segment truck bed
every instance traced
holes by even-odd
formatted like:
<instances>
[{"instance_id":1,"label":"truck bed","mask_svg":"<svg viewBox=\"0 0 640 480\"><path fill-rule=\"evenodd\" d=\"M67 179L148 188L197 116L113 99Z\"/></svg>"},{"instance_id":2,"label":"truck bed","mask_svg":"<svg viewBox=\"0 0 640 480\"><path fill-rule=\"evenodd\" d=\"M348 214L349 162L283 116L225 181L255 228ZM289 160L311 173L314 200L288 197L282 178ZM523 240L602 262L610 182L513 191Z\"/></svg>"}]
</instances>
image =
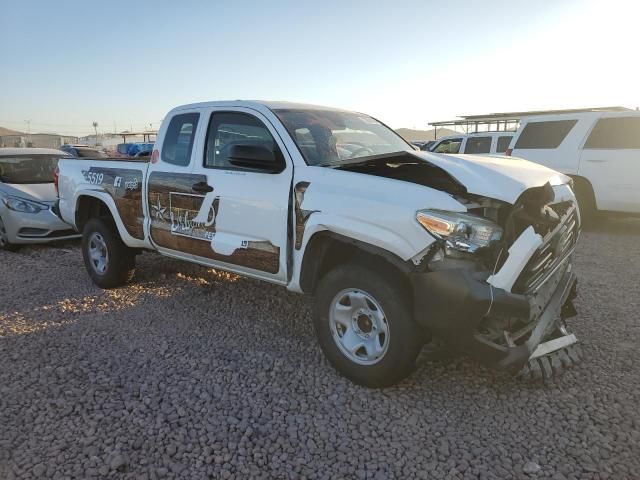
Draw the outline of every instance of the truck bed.
<instances>
[{"instance_id":1,"label":"truck bed","mask_svg":"<svg viewBox=\"0 0 640 480\"><path fill-rule=\"evenodd\" d=\"M76 213L75 200L73 196L72 184L78 189L90 191L108 205L115 207L114 218L119 218L132 239L144 241L144 221L142 189L149 162L149 156L141 158L65 158L60 160L58 166L60 172L59 183L60 210L62 217L67 223L74 224ZM72 179L74 183L67 183Z\"/></svg>"}]
</instances>

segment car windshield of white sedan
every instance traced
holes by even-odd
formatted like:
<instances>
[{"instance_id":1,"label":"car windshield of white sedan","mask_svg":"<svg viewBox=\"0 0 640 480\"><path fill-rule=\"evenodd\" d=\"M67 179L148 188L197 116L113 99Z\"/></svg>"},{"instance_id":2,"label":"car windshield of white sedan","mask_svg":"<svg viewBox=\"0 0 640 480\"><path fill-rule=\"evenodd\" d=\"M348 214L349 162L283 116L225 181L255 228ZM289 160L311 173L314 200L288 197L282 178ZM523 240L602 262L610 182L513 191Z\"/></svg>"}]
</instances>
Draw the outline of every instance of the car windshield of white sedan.
<instances>
[{"instance_id":1,"label":"car windshield of white sedan","mask_svg":"<svg viewBox=\"0 0 640 480\"><path fill-rule=\"evenodd\" d=\"M59 156L43 155L30 155L28 156L0 156L0 182L14 184L54 183L54 174L59 158L64 155Z\"/></svg>"},{"instance_id":2,"label":"car windshield of white sedan","mask_svg":"<svg viewBox=\"0 0 640 480\"><path fill-rule=\"evenodd\" d=\"M289 133L296 143L307 164L313 166L328 166L359 158L410 150L413 150L403 139L392 130L373 118L366 115L356 113L326 110L286 109L276 109L275 113L286 127Z\"/></svg>"}]
</instances>

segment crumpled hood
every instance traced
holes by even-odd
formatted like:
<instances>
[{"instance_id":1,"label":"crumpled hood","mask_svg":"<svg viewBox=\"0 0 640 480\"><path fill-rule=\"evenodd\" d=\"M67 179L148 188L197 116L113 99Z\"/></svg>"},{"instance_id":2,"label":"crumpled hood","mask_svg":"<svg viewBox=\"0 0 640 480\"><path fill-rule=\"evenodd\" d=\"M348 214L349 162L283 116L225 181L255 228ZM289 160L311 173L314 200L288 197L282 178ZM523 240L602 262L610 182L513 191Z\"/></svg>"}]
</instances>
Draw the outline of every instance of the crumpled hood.
<instances>
[{"instance_id":1,"label":"crumpled hood","mask_svg":"<svg viewBox=\"0 0 640 480\"><path fill-rule=\"evenodd\" d=\"M31 200L43 202L53 202L57 200L57 196L54 185L53 183L33 184L14 184L0 183L0 191L10 195L16 196Z\"/></svg>"},{"instance_id":2,"label":"crumpled hood","mask_svg":"<svg viewBox=\"0 0 640 480\"><path fill-rule=\"evenodd\" d=\"M504 201L513 204L525 190L534 187L539 187L549 182L552 186L564 184L570 181L569 177L541 165L521 159L512 157L466 155L453 155L437 154L426 152L412 152L417 156L443 169L466 187L468 192Z\"/></svg>"}]
</instances>

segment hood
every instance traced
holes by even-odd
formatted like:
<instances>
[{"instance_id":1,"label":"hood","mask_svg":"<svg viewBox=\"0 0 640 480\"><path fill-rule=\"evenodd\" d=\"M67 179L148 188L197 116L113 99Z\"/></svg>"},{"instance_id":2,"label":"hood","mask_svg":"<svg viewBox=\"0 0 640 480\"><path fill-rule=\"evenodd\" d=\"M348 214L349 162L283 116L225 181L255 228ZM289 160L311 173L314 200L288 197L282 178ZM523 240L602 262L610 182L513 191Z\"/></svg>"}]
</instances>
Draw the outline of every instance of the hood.
<instances>
[{"instance_id":1,"label":"hood","mask_svg":"<svg viewBox=\"0 0 640 480\"><path fill-rule=\"evenodd\" d=\"M511 157L464 155L448 155L425 152L411 152L416 156L423 159L447 172L467 189L470 193L500 200L513 204L525 190L534 187L539 187L549 182L552 186L564 184L569 182L569 177L541 165L521 159Z\"/></svg>"},{"instance_id":2,"label":"hood","mask_svg":"<svg viewBox=\"0 0 640 480\"><path fill-rule=\"evenodd\" d=\"M53 202L57 200L57 196L54 185L53 183L31 184L14 184L0 183L0 190L6 194L20 197L31 200L43 202Z\"/></svg>"}]
</instances>

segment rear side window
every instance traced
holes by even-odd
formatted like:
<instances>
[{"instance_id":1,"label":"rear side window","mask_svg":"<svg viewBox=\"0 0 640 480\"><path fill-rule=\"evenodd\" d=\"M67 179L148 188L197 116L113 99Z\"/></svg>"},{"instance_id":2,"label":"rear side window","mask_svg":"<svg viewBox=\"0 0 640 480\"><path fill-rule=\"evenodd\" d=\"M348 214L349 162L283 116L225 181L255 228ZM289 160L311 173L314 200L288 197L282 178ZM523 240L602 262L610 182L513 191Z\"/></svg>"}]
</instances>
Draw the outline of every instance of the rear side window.
<instances>
[{"instance_id":1,"label":"rear side window","mask_svg":"<svg viewBox=\"0 0 640 480\"><path fill-rule=\"evenodd\" d=\"M459 137L458 139L452 139L444 140L437 145L432 151L435 153L454 154L459 153L462 141Z\"/></svg>"},{"instance_id":2,"label":"rear side window","mask_svg":"<svg viewBox=\"0 0 640 480\"><path fill-rule=\"evenodd\" d=\"M189 165L197 126L199 117L199 113L188 113L176 115L172 118L169 124L164 140L161 159L165 162L180 166L185 166Z\"/></svg>"},{"instance_id":3,"label":"rear side window","mask_svg":"<svg viewBox=\"0 0 640 480\"><path fill-rule=\"evenodd\" d=\"M229 159L230 148L236 145L252 145L264 147L273 152L280 152L274 139L264 124L257 118L249 114L233 112L217 112L212 114L207 136L207 146L204 166L208 168L220 168L234 170L243 170L243 168L232 165Z\"/></svg>"},{"instance_id":4,"label":"rear side window","mask_svg":"<svg viewBox=\"0 0 640 480\"><path fill-rule=\"evenodd\" d=\"M469 154L475 154L490 153L492 137L469 137L466 144L464 153Z\"/></svg>"},{"instance_id":5,"label":"rear side window","mask_svg":"<svg viewBox=\"0 0 640 480\"><path fill-rule=\"evenodd\" d=\"M553 149L558 147L576 124L578 120L562 120L558 121L531 122L526 125L520 135L515 145L515 149Z\"/></svg>"},{"instance_id":6,"label":"rear side window","mask_svg":"<svg viewBox=\"0 0 640 480\"><path fill-rule=\"evenodd\" d=\"M496 153L505 153L509 147L511 141L513 137L511 136L500 136L497 140Z\"/></svg>"},{"instance_id":7,"label":"rear side window","mask_svg":"<svg viewBox=\"0 0 640 480\"><path fill-rule=\"evenodd\" d=\"M605 118L599 120L586 141L584 148L587 149L640 149L640 117L624 117L620 118Z\"/></svg>"}]
</instances>

